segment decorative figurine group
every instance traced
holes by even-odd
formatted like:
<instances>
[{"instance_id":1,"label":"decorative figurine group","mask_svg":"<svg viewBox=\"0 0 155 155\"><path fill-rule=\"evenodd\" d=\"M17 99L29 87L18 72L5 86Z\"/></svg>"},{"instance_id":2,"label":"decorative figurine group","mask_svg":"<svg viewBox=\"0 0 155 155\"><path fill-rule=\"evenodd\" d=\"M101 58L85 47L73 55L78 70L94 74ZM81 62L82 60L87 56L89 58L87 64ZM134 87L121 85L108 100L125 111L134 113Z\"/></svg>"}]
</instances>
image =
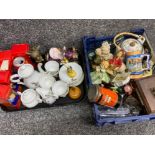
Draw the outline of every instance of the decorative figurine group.
<instances>
[{"instance_id":1,"label":"decorative figurine group","mask_svg":"<svg viewBox=\"0 0 155 155\"><path fill-rule=\"evenodd\" d=\"M91 102L96 102L102 105L109 107L115 107L119 97L119 95L121 99L120 106L124 100L124 96L132 95L133 91L132 82L134 80L152 75L152 69L153 63L151 60L151 56L145 46L145 37L137 34L126 32L118 34L114 37L113 42L109 41L103 41L100 47L95 49L95 51L91 51L88 56L90 61L91 66L91 70L90 75L92 83L94 86L89 88L88 97ZM118 40L121 36L124 39Z\"/></svg>"}]
</instances>

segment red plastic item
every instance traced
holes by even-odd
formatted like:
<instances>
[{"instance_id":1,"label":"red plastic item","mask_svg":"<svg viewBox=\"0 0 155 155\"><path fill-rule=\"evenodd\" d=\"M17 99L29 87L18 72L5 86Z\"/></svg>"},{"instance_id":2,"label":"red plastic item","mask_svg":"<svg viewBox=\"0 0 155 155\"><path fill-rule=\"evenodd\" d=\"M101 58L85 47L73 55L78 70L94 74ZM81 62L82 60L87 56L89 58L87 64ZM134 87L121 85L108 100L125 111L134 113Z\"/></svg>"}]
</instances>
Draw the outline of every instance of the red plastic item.
<instances>
[{"instance_id":1,"label":"red plastic item","mask_svg":"<svg viewBox=\"0 0 155 155\"><path fill-rule=\"evenodd\" d=\"M8 66L9 64L9 70L11 70L12 66L13 59L12 55L12 51L10 50L3 50L5 51L0 51L0 66L1 66L3 61L6 60L10 61L9 62Z\"/></svg>"},{"instance_id":2,"label":"red plastic item","mask_svg":"<svg viewBox=\"0 0 155 155\"><path fill-rule=\"evenodd\" d=\"M0 85L0 103L8 102L7 101L8 99L12 90L11 86L9 85Z\"/></svg>"},{"instance_id":3,"label":"red plastic item","mask_svg":"<svg viewBox=\"0 0 155 155\"><path fill-rule=\"evenodd\" d=\"M10 84L10 78L12 67L13 60L12 57L12 51L10 50L3 50L5 51L0 51L0 84ZM6 63L5 66L4 65L3 67L4 63Z\"/></svg>"},{"instance_id":4,"label":"red plastic item","mask_svg":"<svg viewBox=\"0 0 155 155\"><path fill-rule=\"evenodd\" d=\"M10 84L10 80L11 72L9 71L0 71L0 84Z\"/></svg>"},{"instance_id":5,"label":"red plastic item","mask_svg":"<svg viewBox=\"0 0 155 155\"><path fill-rule=\"evenodd\" d=\"M17 57L24 57L26 61L26 63L28 63L32 64L32 62L30 58L27 54L27 53L30 49L30 45L25 43L26 44L13 44L11 48L13 59Z\"/></svg>"},{"instance_id":6,"label":"red plastic item","mask_svg":"<svg viewBox=\"0 0 155 155\"><path fill-rule=\"evenodd\" d=\"M12 54L12 55L14 58L20 56L26 57L24 56L28 55L26 54L30 49L30 45L28 44L13 44L11 48Z\"/></svg>"}]
</instances>

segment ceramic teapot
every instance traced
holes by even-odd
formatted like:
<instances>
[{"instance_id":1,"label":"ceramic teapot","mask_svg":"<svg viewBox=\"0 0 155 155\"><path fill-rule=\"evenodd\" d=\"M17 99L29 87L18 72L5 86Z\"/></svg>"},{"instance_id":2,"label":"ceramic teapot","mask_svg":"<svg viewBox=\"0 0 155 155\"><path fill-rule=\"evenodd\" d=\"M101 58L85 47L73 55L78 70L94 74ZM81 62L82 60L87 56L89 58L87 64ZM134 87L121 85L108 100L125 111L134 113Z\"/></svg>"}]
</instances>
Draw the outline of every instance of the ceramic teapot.
<instances>
[{"instance_id":1,"label":"ceramic teapot","mask_svg":"<svg viewBox=\"0 0 155 155\"><path fill-rule=\"evenodd\" d=\"M54 77L49 74L44 73L40 73L40 78L38 82L39 87L46 89L48 89L52 88L52 87L55 82L56 81Z\"/></svg>"},{"instance_id":2,"label":"ceramic teapot","mask_svg":"<svg viewBox=\"0 0 155 155\"><path fill-rule=\"evenodd\" d=\"M33 66L30 64L23 64L20 68L19 66L18 73L19 74L15 74L10 77L11 82L24 85L29 88L36 89L38 86L38 84L40 77L41 74L37 71L35 71ZM23 82L21 81L23 78Z\"/></svg>"},{"instance_id":3,"label":"ceramic teapot","mask_svg":"<svg viewBox=\"0 0 155 155\"><path fill-rule=\"evenodd\" d=\"M46 62L44 66L45 70L45 72L42 68L42 63L40 63L38 64L38 68L39 72L43 73L47 73L53 76L57 76L59 72L59 63L56 61L50 61Z\"/></svg>"},{"instance_id":4,"label":"ceramic teapot","mask_svg":"<svg viewBox=\"0 0 155 155\"><path fill-rule=\"evenodd\" d=\"M56 100L57 98L58 100L58 96L56 96L53 94L51 89L39 88L36 89L36 90L38 94L42 97L43 102L49 104L53 104Z\"/></svg>"},{"instance_id":5,"label":"ceramic teapot","mask_svg":"<svg viewBox=\"0 0 155 155\"><path fill-rule=\"evenodd\" d=\"M28 108L32 108L36 106L37 105L42 102L42 101L39 95L35 90L31 89L28 89L23 92L24 93L18 92L19 95L21 95L21 100L23 105Z\"/></svg>"},{"instance_id":6,"label":"ceramic teapot","mask_svg":"<svg viewBox=\"0 0 155 155\"><path fill-rule=\"evenodd\" d=\"M127 32L124 32L120 33L115 36L113 41L118 51L122 50L126 53L124 54L128 56L133 55L142 54L144 53L143 44L145 42L145 38L143 36L132 33ZM120 36L124 36L123 35L131 36L135 38L129 38L124 40L121 44L117 44L117 40ZM136 38L138 39L135 39Z\"/></svg>"},{"instance_id":7,"label":"ceramic teapot","mask_svg":"<svg viewBox=\"0 0 155 155\"><path fill-rule=\"evenodd\" d=\"M118 51L119 51L123 50L125 53L126 62L126 66L129 72L131 72L131 79L135 79L143 77L145 71L150 69L150 64L149 59L150 61L150 56L148 54L144 54L144 52L143 43L145 42L145 38L143 36L134 34L132 33L124 32L115 36L114 41L114 43ZM119 45L116 43L116 41L118 37L122 36L123 35L128 35L136 38L138 39L130 38L129 38L125 40ZM147 60L143 61L145 57L146 59Z\"/></svg>"},{"instance_id":8,"label":"ceramic teapot","mask_svg":"<svg viewBox=\"0 0 155 155\"><path fill-rule=\"evenodd\" d=\"M74 62L69 62L71 63L67 63L60 68L59 75L60 80L64 81L65 82L70 86L77 86L81 84L84 79L84 74L82 69L80 65Z\"/></svg>"}]
</instances>

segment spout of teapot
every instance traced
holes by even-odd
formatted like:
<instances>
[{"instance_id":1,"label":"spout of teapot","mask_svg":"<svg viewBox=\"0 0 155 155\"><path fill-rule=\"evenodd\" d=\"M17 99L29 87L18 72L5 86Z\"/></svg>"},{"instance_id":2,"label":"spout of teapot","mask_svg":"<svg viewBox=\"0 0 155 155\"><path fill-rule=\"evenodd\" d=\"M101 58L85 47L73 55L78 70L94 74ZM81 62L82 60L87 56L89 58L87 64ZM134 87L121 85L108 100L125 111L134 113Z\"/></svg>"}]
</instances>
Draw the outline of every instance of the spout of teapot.
<instances>
[{"instance_id":1,"label":"spout of teapot","mask_svg":"<svg viewBox=\"0 0 155 155\"><path fill-rule=\"evenodd\" d=\"M38 67L37 65L38 69L38 71L41 73L45 73L45 72L42 68L43 63L42 65L42 63L38 63Z\"/></svg>"}]
</instances>

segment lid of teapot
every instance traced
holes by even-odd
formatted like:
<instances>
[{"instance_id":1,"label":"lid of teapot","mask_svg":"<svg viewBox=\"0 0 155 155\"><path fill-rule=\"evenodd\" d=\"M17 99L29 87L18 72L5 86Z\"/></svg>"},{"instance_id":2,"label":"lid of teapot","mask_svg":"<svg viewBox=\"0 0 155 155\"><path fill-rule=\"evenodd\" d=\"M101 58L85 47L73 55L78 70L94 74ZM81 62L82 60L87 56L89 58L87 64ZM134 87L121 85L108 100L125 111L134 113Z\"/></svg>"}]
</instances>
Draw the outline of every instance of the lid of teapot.
<instances>
[{"instance_id":1,"label":"lid of teapot","mask_svg":"<svg viewBox=\"0 0 155 155\"><path fill-rule=\"evenodd\" d=\"M18 75L22 78L26 78L32 75L34 71L34 67L30 64L24 64L20 67L19 67L18 71Z\"/></svg>"}]
</instances>

